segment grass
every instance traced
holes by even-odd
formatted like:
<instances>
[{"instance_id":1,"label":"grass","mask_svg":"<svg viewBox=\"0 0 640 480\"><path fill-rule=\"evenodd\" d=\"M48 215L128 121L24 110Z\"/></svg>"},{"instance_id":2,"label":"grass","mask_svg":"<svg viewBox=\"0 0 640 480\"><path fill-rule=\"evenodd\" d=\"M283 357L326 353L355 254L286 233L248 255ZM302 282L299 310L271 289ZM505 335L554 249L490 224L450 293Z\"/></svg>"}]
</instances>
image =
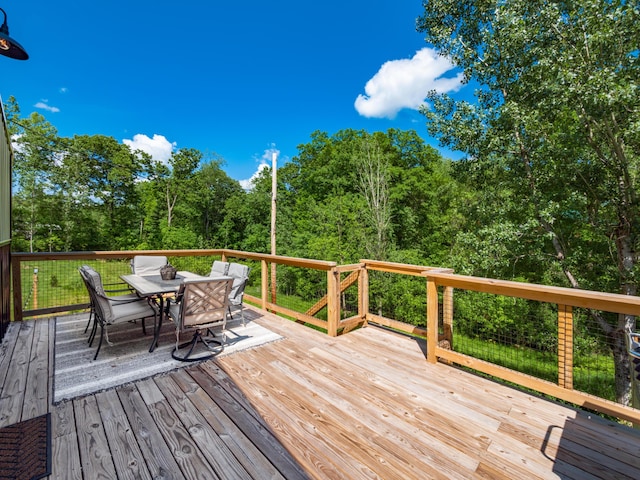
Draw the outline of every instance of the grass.
<instances>
[{"instance_id":1,"label":"grass","mask_svg":"<svg viewBox=\"0 0 640 480\"><path fill-rule=\"evenodd\" d=\"M454 341L455 350L473 357L551 382L558 383L558 361L555 353L538 351L530 348L509 346L474 338L459 334L454 334ZM608 355L594 353L589 355L579 355L574 358L573 379L573 388L608 400L615 401L615 382L613 358Z\"/></svg>"},{"instance_id":2,"label":"grass","mask_svg":"<svg viewBox=\"0 0 640 480\"><path fill-rule=\"evenodd\" d=\"M36 263L25 263L21 264L22 274L22 290L23 310L27 311L34 309L88 303L88 294L78 272L78 267L84 264L90 265L101 274L105 289L109 289L110 284L118 284L125 288L120 279L121 274L130 273L129 263L125 260L63 261L48 261L44 260ZM37 270L37 274L33 273Z\"/></svg>"}]
</instances>

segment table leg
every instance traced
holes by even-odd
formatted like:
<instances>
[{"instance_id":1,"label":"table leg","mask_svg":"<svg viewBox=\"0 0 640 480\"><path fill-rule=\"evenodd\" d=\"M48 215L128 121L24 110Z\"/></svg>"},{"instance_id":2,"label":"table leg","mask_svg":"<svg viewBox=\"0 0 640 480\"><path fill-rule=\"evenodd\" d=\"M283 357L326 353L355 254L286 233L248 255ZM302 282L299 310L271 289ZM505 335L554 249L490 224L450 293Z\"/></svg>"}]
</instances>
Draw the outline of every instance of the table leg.
<instances>
[{"instance_id":1,"label":"table leg","mask_svg":"<svg viewBox=\"0 0 640 480\"><path fill-rule=\"evenodd\" d=\"M152 343L150 347L149 352L153 352L157 346L162 325L164 314L164 299L163 295L158 295L159 307L159 317L157 322L154 322L154 337Z\"/></svg>"}]
</instances>

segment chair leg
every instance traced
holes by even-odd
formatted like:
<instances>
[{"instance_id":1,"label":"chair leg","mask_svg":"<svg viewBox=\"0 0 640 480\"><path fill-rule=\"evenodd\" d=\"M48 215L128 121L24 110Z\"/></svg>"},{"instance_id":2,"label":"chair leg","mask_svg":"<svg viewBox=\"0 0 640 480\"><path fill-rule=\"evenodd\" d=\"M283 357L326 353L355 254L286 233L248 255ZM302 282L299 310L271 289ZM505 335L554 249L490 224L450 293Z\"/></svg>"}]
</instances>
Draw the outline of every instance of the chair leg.
<instances>
[{"instance_id":1,"label":"chair leg","mask_svg":"<svg viewBox=\"0 0 640 480\"><path fill-rule=\"evenodd\" d=\"M95 354L93 359L94 361L96 360L100 350L102 343L104 335L104 327L101 323L101 331L100 340Z\"/></svg>"},{"instance_id":2,"label":"chair leg","mask_svg":"<svg viewBox=\"0 0 640 480\"><path fill-rule=\"evenodd\" d=\"M93 307L90 308L90 313L87 324L85 328L84 333L86 334L90 325L91 325L92 319L95 320L94 315Z\"/></svg>"},{"instance_id":3,"label":"chair leg","mask_svg":"<svg viewBox=\"0 0 640 480\"><path fill-rule=\"evenodd\" d=\"M242 322L242 326L244 327L246 326L244 314L243 309L243 305L242 303L239 305L241 314ZM230 319L233 320L233 318L231 310L231 305L228 306L228 311Z\"/></svg>"},{"instance_id":4,"label":"chair leg","mask_svg":"<svg viewBox=\"0 0 640 480\"><path fill-rule=\"evenodd\" d=\"M189 358L195 347L199 339L199 334L200 333L196 332L193 337L191 341L179 345L173 350L172 354L172 358L183 361L195 361ZM178 356L177 352L188 346L189 348L188 352L182 357Z\"/></svg>"},{"instance_id":5,"label":"chair leg","mask_svg":"<svg viewBox=\"0 0 640 480\"><path fill-rule=\"evenodd\" d=\"M211 358L221 352L224 348L223 343L216 340L205 340L200 331L196 331L191 341L181 344L176 343L176 346L172 352L172 358L182 361L191 362L205 360ZM198 342L203 343L207 349L211 351L212 353L205 355L199 355L193 358L190 357ZM219 351L214 352L210 346L212 344L222 347ZM189 346L188 352L181 357L178 352ZM208 331L213 335L213 333L209 329Z\"/></svg>"},{"instance_id":6,"label":"chair leg","mask_svg":"<svg viewBox=\"0 0 640 480\"><path fill-rule=\"evenodd\" d=\"M92 328L88 341L89 346L91 347L95 338L97 332L98 322L97 318L94 317L94 321L92 327Z\"/></svg>"}]
</instances>

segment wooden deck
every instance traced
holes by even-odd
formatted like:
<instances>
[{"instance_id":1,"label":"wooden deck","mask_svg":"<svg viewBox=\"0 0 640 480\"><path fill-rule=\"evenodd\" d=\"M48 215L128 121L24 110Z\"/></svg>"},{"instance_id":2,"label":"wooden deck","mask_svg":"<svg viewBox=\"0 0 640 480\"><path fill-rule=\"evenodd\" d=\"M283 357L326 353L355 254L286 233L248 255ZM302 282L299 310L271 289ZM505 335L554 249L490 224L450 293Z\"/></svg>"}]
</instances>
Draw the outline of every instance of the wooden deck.
<instances>
[{"instance_id":1,"label":"wooden deck","mask_svg":"<svg viewBox=\"0 0 640 480\"><path fill-rule=\"evenodd\" d=\"M0 427L51 411L53 432L53 479L139 478L314 479L540 478L549 479L640 478L640 432L507 387L445 365L426 364L423 343L371 326L336 338L249 308L246 313L262 325L282 335L285 339L161 376L52 406L54 321L44 319L11 325L0 348Z\"/></svg>"}]
</instances>

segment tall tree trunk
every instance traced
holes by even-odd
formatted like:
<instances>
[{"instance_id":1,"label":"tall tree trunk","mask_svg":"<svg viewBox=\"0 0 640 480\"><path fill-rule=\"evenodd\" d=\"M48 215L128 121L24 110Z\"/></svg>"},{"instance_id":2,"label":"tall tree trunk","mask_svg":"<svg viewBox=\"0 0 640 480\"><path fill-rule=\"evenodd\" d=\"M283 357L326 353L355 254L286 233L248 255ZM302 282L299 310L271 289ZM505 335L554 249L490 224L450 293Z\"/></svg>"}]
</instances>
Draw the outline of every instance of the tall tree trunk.
<instances>
[{"instance_id":1,"label":"tall tree trunk","mask_svg":"<svg viewBox=\"0 0 640 480\"><path fill-rule=\"evenodd\" d=\"M172 222L172 213L177 199L177 195L172 195L170 191L170 187L167 183L166 191L167 213L167 225L170 229Z\"/></svg>"},{"instance_id":2,"label":"tall tree trunk","mask_svg":"<svg viewBox=\"0 0 640 480\"><path fill-rule=\"evenodd\" d=\"M384 259L388 245L388 236L391 220L391 210L389 200L388 166L378 145L374 142L363 141L359 164L360 168L358 172L359 186L368 206L367 217L375 232L375 238L367 243L367 249L372 257L379 260Z\"/></svg>"}]
</instances>

